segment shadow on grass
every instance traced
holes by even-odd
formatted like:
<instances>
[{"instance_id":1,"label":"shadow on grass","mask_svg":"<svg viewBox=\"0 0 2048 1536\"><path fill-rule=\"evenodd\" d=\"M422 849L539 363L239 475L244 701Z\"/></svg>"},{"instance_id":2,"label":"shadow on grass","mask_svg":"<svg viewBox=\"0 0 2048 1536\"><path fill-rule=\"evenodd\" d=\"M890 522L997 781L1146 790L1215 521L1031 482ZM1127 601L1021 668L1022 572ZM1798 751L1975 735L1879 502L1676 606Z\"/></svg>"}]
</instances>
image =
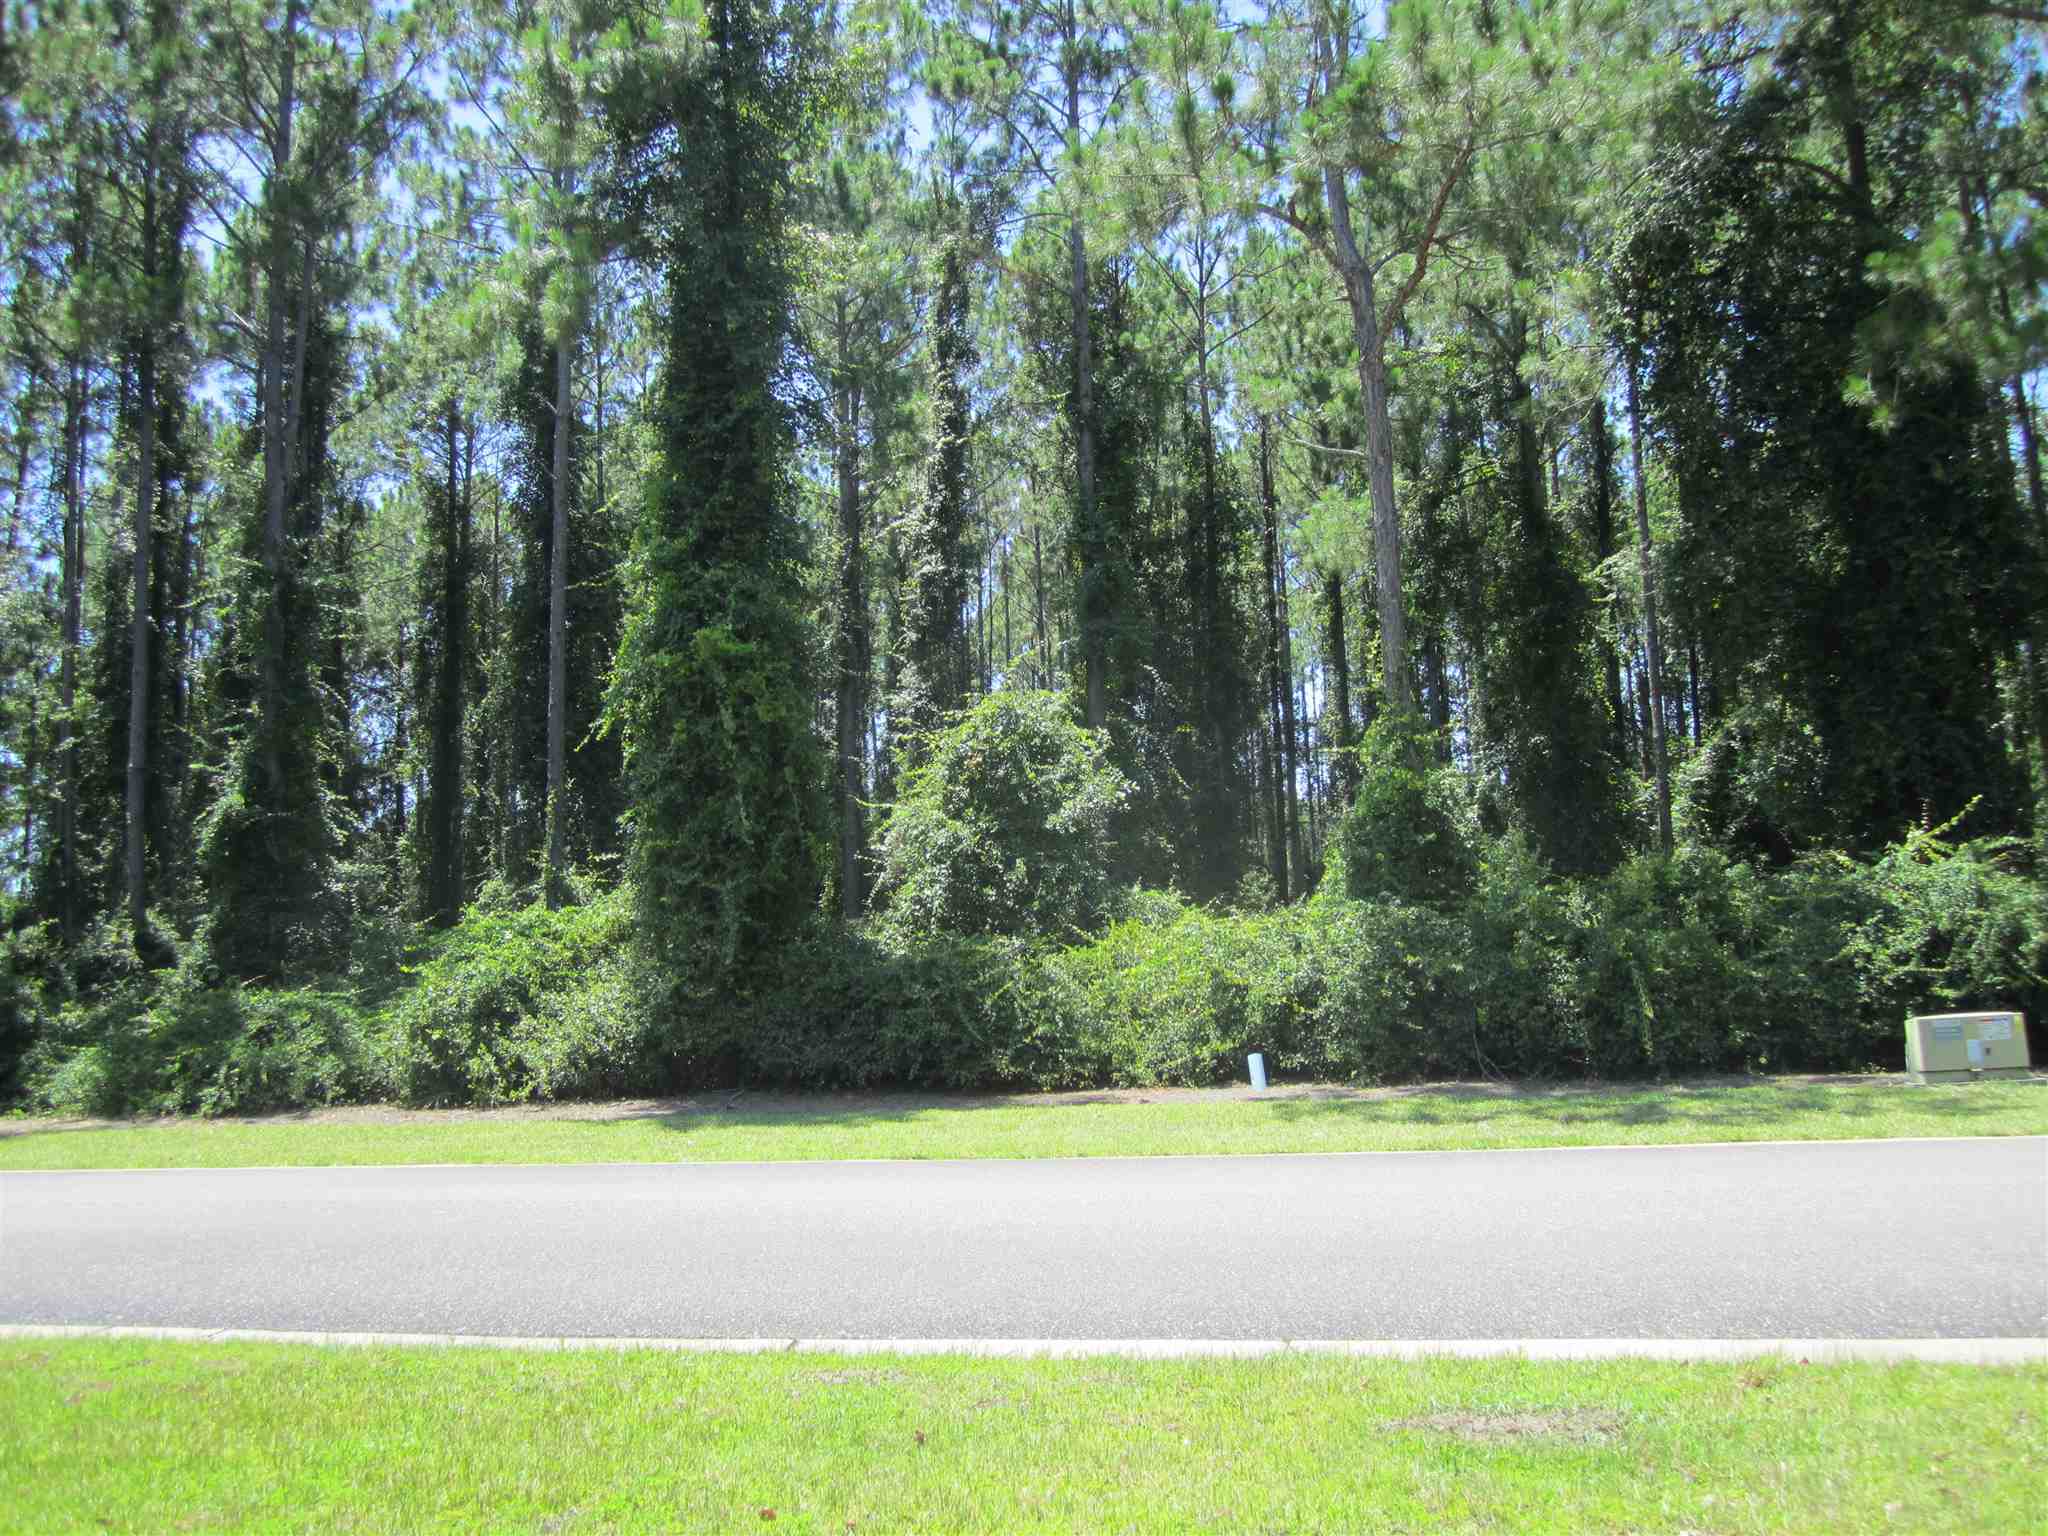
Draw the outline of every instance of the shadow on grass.
<instances>
[{"instance_id":1,"label":"shadow on grass","mask_svg":"<svg viewBox=\"0 0 2048 1536\"><path fill-rule=\"evenodd\" d=\"M1457 1082L1370 1089L1325 1085L1281 1085L1258 1097L1245 1088L1112 1090L1028 1095L977 1095L899 1092L789 1095L721 1092L695 1098L487 1109L405 1110L382 1106L301 1109L254 1117L201 1120L174 1117L60 1122L0 1118L0 1145L108 1131L181 1127L284 1126L402 1132L417 1127L578 1125L587 1135L649 1127L687 1139L709 1132L817 1129L852 1135L977 1110L1049 1111L1109 1107L1129 1108L1135 1125L1149 1106L1241 1105L1244 1114L1230 1117L1232 1136L1263 1119L1299 1128L1365 1122L1385 1127L1547 1129L1691 1127L1731 1140L1746 1130L1767 1136L1786 1127L1812 1133L1815 1118L1856 1127L1898 1110L1963 1133L2012 1112L2006 1096L1986 1097L1970 1084L1915 1086L1896 1074L1782 1078L1710 1078L1658 1084L1534 1084ZM2043 1089L2040 1107L2048 1120L2048 1073L2014 1081Z\"/></svg>"},{"instance_id":2,"label":"shadow on grass","mask_svg":"<svg viewBox=\"0 0 2048 1536\"><path fill-rule=\"evenodd\" d=\"M1294 1124L1362 1113L1381 1123L1480 1128L1496 1120L1517 1126L1584 1127L1688 1126L1725 1132L1823 1119L1856 1126L1899 1111L1963 1129L2010 1114L2010 1101L1978 1095L1971 1084L1917 1086L1896 1075L1780 1080L1739 1079L1636 1085L1505 1088L1489 1093L1474 1093L1461 1087L1423 1087L1400 1094L1336 1104L1275 1100L1269 1107L1274 1117ZM2048 1078L2038 1074L2020 1081L2048 1089ZM2040 1107L2048 1112L2048 1094Z\"/></svg>"},{"instance_id":3,"label":"shadow on grass","mask_svg":"<svg viewBox=\"0 0 2048 1536\"><path fill-rule=\"evenodd\" d=\"M1038 1096L850 1095L831 1105L809 1100L697 1107L642 1118L685 1136L714 1127L753 1130L813 1126L852 1132L906 1123L921 1117L991 1109L1053 1110L1104 1105L1132 1107L1224 1103L1241 1104L1252 1115L1292 1126L1336 1125L1364 1121L1380 1125L1481 1129L1495 1121L1506 1127L1693 1127L1726 1135L1740 1129L1812 1128L1816 1118L1857 1127L1899 1110L1963 1131L2011 1114L2012 1103L1973 1092L1974 1084L1913 1086L1899 1076L1845 1075L1796 1079L1723 1078L1660 1084L1595 1085L1433 1084L1370 1090L1322 1086L1283 1087L1259 1097L1242 1090L1152 1090ZM2022 1081L2043 1089L2040 1108L2048 1119L2048 1074Z\"/></svg>"}]
</instances>

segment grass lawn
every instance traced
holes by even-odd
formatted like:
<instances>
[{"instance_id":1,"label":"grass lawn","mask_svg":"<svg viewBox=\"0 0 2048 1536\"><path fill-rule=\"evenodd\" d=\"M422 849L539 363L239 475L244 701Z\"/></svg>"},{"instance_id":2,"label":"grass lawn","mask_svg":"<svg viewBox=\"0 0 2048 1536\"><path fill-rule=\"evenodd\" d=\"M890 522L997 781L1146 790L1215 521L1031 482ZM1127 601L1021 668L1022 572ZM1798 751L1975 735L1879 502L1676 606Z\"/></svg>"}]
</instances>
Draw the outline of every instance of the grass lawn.
<instances>
[{"instance_id":1,"label":"grass lawn","mask_svg":"<svg viewBox=\"0 0 2048 1536\"><path fill-rule=\"evenodd\" d=\"M2048 1368L1857 1364L1456 1361L1399 1362L1298 1356L1203 1361L1048 1360L397 1349L332 1350L269 1344L0 1340L0 1526L21 1531L789 1531L1677 1532L2031 1532L2048 1506Z\"/></svg>"},{"instance_id":2,"label":"grass lawn","mask_svg":"<svg viewBox=\"0 0 2048 1536\"><path fill-rule=\"evenodd\" d=\"M1243 1090L1155 1090L1007 1097L715 1095L698 1101L472 1111L326 1110L256 1119L87 1123L18 1118L0 1121L0 1170L473 1163L571 1163L893 1158L1035 1158L1081 1156L1429 1150L2048 1133L2048 1076L1920 1088L1893 1077L1739 1079L1651 1086L1554 1088L1467 1084L1384 1090L1285 1087L1258 1098Z\"/></svg>"}]
</instances>

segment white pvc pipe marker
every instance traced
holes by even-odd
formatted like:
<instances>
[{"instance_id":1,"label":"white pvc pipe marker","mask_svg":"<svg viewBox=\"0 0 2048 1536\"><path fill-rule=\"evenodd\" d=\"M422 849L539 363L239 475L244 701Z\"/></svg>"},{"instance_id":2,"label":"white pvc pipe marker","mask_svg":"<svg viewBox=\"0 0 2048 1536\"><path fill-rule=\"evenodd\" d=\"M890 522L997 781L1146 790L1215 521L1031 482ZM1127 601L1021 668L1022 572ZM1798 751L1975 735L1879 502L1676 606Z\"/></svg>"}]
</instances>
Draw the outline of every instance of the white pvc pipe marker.
<instances>
[{"instance_id":1,"label":"white pvc pipe marker","mask_svg":"<svg viewBox=\"0 0 2048 1536\"><path fill-rule=\"evenodd\" d=\"M1252 1053L1247 1057L1251 1086L1255 1092L1263 1092L1268 1087L1263 1053Z\"/></svg>"}]
</instances>

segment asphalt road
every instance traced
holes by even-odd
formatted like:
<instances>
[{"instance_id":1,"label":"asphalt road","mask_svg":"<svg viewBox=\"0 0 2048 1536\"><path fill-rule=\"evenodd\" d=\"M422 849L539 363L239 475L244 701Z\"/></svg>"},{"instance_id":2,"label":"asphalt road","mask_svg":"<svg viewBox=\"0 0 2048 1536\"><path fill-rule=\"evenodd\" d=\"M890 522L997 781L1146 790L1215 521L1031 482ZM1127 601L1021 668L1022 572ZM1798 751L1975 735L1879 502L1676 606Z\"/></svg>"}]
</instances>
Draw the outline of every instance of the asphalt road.
<instances>
[{"instance_id":1,"label":"asphalt road","mask_svg":"<svg viewBox=\"0 0 2048 1536\"><path fill-rule=\"evenodd\" d=\"M1520 1152L1045 1161L114 1172L0 1175L0 1323L572 1336L1022 1339L1992 1338L2048 1335L2048 1138Z\"/></svg>"}]
</instances>

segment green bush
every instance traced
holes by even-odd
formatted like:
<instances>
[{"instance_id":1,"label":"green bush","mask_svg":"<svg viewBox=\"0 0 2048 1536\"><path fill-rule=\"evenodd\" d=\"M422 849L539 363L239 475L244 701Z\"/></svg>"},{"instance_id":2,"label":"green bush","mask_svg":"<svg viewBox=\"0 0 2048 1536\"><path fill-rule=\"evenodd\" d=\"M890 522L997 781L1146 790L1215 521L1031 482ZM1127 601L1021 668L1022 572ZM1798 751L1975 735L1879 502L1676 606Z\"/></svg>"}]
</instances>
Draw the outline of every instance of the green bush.
<instances>
[{"instance_id":1,"label":"green bush","mask_svg":"<svg viewBox=\"0 0 2048 1536\"><path fill-rule=\"evenodd\" d=\"M1902 1019L1913 1013L2018 1007L2038 1024L2048 1003L2048 895L2033 869L2033 853L2024 843L2000 838L1950 845L1938 831L1917 831L1867 863L1836 854L1813 856L1777 878L1788 921L1803 939L1796 962L1829 977L1831 997L1855 999L1850 1009L1837 1002L1832 1018L1820 1022L1806 1054L1818 1060L1852 1059L1896 1066L1902 1053Z\"/></svg>"},{"instance_id":2,"label":"green bush","mask_svg":"<svg viewBox=\"0 0 2048 1536\"><path fill-rule=\"evenodd\" d=\"M549 911L540 904L509 913L469 912L461 923L436 940L413 985L391 1004L383 1048L385 1076L403 1102L430 1105L592 1097L643 1089L655 1074L656 1020L645 1000L659 994L640 977L631 942L631 894L619 890L585 906Z\"/></svg>"},{"instance_id":3,"label":"green bush","mask_svg":"<svg viewBox=\"0 0 2048 1536\"><path fill-rule=\"evenodd\" d=\"M1436 735L1417 717L1388 714L1375 721L1358 749L1359 775L1354 801L1337 826L1336 851L1343 872L1342 891L1354 900L1394 900L1450 911L1471 893L1476 877L1475 832L1461 777L1438 760Z\"/></svg>"},{"instance_id":4,"label":"green bush","mask_svg":"<svg viewBox=\"0 0 2048 1536\"><path fill-rule=\"evenodd\" d=\"M1321 952L1322 993L1313 1013L1313 1036L1325 1075L1355 1081L1383 1081L1464 1072L1473 1061L1474 1022L1463 925L1457 918L1424 906L1395 901L1371 902L1328 900L1316 904L1319 924L1313 940Z\"/></svg>"},{"instance_id":5,"label":"green bush","mask_svg":"<svg viewBox=\"0 0 2048 1536\"><path fill-rule=\"evenodd\" d=\"M26 1043L21 1078L29 1103L70 1113L230 1113L390 1096L426 1105L591 1097L713 1081L815 1087L1071 1088L1240 1081L1251 1050L1286 1077L1377 1082L1488 1074L1636 1079L1714 1071L1855 1069L1898 1064L1904 1015L1939 1009L2048 1006L2048 903L2025 845L1916 834L1873 860L1814 855L1773 873L1694 845L1667 859L1641 853L1597 880L1558 879L1518 833L1486 839L1454 820L1465 892L1437 882L1434 901L1350 898L1333 879L1310 902L1255 912L1193 907L1172 892L1092 890L1086 910L1120 914L1095 936L1062 945L1027 936L917 929L899 908L861 928L812 913L776 957L699 994L652 974L632 936L636 905L624 889L567 909L471 910L453 931L431 938L406 987L386 1003L388 959L319 988L267 989L218 980L202 936L183 944L175 967L146 971L119 923L104 924L67 951L38 929L7 940L0 1021ZM1043 916L1063 894L1049 889L1008 909ZM381 957L397 940L387 933L352 950ZM1070 866L1054 859L1031 866L1058 880Z\"/></svg>"},{"instance_id":6,"label":"green bush","mask_svg":"<svg viewBox=\"0 0 2048 1536\"><path fill-rule=\"evenodd\" d=\"M1248 921L1180 907L1170 918L1129 919L1115 924L1098 940L1044 957L1049 983L1034 1014L1034 1039L1040 1059L1122 1085L1207 1083L1232 1075L1250 1036L1248 1009Z\"/></svg>"},{"instance_id":7,"label":"green bush","mask_svg":"<svg viewBox=\"0 0 2048 1536\"><path fill-rule=\"evenodd\" d=\"M926 761L909 772L883 834L877 901L888 924L909 935L943 932L965 936L1076 938L1098 929L1110 914L1117 893L1112 879L1111 820L1130 792L1129 781L1110 763L1101 737L1078 724L1064 694L1005 690L986 697L931 740Z\"/></svg>"},{"instance_id":8,"label":"green bush","mask_svg":"<svg viewBox=\"0 0 2048 1536\"><path fill-rule=\"evenodd\" d=\"M1510 833L1478 849L1473 893L1465 906L1462 969L1473 1013L1471 1064L1478 1072L1522 1076L1546 1076L1585 1070L1588 1001L1582 962L1596 918L1592 884L1555 879L1521 833Z\"/></svg>"},{"instance_id":9,"label":"green bush","mask_svg":"<svg viewBox=\"0 0 2048 1536\"><path fill-rule=\"evenodd\" d=\"M87 1115L252 1113L373 1098L380 1090L370 1019L352 993L316 988L262 988L214 981L202 944L186 945L176 966L153 972L133 965L57 1009L25 1062L29 1101L59 1113ZM111 937L122 929L110 923L105 947L111 959L128 945Z\"/></svg>"},{"instance_id":10,"label":"green bush","mask_svg":"<svg viewBox=\"0 0 2048 1536\"><path fill-rule=\"evenodd\" d=\"M48 1033L54 1008L53 984L63 971L61 948L57 942L54 924L45 922L14 931L0 931L0 1107L15 1101L25 1095L24 1066L34 1043Z\"/></svg>"},{"instance_id":11,"label":"green bush","mask_svg":"<svg viewBox=\"0 0 2048 1536\"><path fill-rule=\"evenodd\" d=\"M1579 1066L1598 1076L1635 1077L1740 1069L1757 1058L1797 1014L1797 1002L1782 995L1781 974L1767 963L1773 919L1767 877L1710 849L1684 848L1668 860L1652 854L1636 855L1595 887L1580 963L1584 1024Z\"/></svg>"},{"instance_id":12,"label":"green bush","mask_svg":"<svg viewBox=\"0 0 2048 1536\"><path fill-rule=\"evenodd\" d=\"M1019 1025L1014 985L1030 959L1016 943L938 933L916 940L886 924L850 931L820 917L804 931L745 1009L733 1014L734 1038L716 1043L734 1052L743 1076L790 1085L857 1088L880 1084L918 1084L962 1089L1025 1079L1015 1062Z\"/></svg>"}]
</instances>

